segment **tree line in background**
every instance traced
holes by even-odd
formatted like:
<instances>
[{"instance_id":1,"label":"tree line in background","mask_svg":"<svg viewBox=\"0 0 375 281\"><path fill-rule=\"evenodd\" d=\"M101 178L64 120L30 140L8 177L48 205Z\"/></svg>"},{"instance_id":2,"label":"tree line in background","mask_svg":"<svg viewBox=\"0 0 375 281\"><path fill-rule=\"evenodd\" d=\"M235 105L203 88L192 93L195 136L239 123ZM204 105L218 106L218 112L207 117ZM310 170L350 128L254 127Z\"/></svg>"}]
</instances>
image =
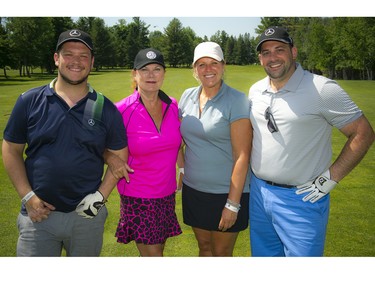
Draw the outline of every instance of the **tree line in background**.
<instances>
[{"instance_id":1,"label":"tree line in background","mask_svg":"<svg viewBox=\"0 0 375 281\"><path fill-rule=\"evenodd\" d=\"M141 48L152 47L158 49L164 54L167 64L171 67L190 67L193 59L194 48L199 43L205 41L213 41L218 43L223 49L227 64L238 65L246 65L259 63L255 49L257 38L267 27L277 25L287 28L298 49L298 60L304 68L316 73L322 74L334 79L345 79L374 80L375 58L375 17L262 17L253 37L249 33L233 36L219 30L209 38L205 35L202 39L189 27L184 27L178 18L173 18L163 32L159 31L149 31L150 26L138 17L134 17L128 24L123 18L109 28L101 17L81 17L75 22L69 17L2 17L0 21L0 66L4 71L4 76L7 77L7 69L18 69L20 76L31 76L33 69L38 68L48 73L54 73L55 69L53 55L59 34L67 29L78 28L91 34L95 49L95 71L111 68L132 68L134 57Z\"/></svg>"}]
</instances>

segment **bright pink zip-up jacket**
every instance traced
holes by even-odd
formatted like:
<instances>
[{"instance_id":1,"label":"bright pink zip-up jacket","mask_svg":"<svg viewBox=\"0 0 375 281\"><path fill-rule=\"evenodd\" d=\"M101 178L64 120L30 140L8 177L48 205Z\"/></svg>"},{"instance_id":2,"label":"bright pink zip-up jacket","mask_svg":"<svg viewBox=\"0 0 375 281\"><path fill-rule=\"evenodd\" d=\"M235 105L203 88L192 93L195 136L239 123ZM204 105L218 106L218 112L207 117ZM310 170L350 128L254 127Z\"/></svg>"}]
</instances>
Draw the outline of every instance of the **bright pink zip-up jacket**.
<instances>
[{"instance_id":1,"label":"bright pink zip-up jacket","mask_svg":"<svg viewBox=\"0 0 375 281\"><path fill-rule=\"evenodd\" d=\"M140 95L137 90L131 95L115 104L122 115L128 140L129 155L128 162L129 166L134 169L134 173L129 173L130 181L128 184L123 178L118 183L117 188L120 194L133 197L146 198L160 198L170 195L175 192L177 184L176 181L176 164L178 152L182 139L180 132L180 123L178 113L178 105L175 99L167 96L163 91L159 91L159 97L162 101L163 107L163 117L160 129L160 132L142 102Z\"/></svg>"}]
</instances>

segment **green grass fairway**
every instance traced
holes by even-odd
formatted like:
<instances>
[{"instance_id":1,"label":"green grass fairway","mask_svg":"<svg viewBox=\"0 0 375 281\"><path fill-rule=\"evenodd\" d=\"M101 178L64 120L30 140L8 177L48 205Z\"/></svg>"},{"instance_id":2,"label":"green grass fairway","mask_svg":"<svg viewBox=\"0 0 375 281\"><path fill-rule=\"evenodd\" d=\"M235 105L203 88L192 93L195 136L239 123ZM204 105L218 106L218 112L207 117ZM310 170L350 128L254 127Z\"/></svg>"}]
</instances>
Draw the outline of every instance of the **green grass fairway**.
<instances>
[{"instance_id":1,"label":"green grass fairway","mask_svg":"<svg viewBox=\"0 0 375 281\"><path fill-rule=\"evenodd\" d=\"M331 211L325 250L325 256L334 257L375 257L375 214L373 210L375 199L375 150L373 146L358 167L341 182L332 192ZM0 257L14 257L16 253L16 246L18 235L16 221L20 206L20 201L1 164L0 169L0 226ZM36 87L50 82L55 76L34 74L32 79L16 77L17 72L9 72L11 79L7 80L0 75L0 124L1 138L6 123L18 95L32 87ZM119 197L115 188L107 204L109 215L105 228L104 241L102 257L138 257L138 252L133 242L127 245L117 243L114 236L119 216ZM131 70L121 70L109 71L93 72L89 79L90 84L99 91L115 102L131 94ZM361 108L374 127L375 123L375 81L339 81L340 85L349 93L352 98ZM172 257L192 257L197 256L198 250L193 232L182 222L181 199L181 193L178 193L176 211L184 233L177 237L168 239L165 248L165 256ZM227 84L248 94L249 86L266 75L260 66L227 66L225 80ZM192 74L192 69L173 69L167 68L166 78L162 89L168 94L179 100L184 89L198 85ZM240 233L235 249L234 255L238 257L251 257L249 242L249 230ZM339 131L335 129L333 138L334 158L338 155L346 139Z\"/></svg>"}]
</instances>

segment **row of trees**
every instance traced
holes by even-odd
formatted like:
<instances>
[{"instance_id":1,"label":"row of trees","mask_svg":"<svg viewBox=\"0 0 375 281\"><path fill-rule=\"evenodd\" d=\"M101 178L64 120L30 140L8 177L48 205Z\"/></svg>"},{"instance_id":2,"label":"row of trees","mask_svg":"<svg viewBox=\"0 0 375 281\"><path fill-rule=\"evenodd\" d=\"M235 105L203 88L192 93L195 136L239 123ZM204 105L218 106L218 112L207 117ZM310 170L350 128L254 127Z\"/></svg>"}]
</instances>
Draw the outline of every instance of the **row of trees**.
<instances>
[{"instance_id":1,"label":"row of trees","mask_svg":"<svg viewBox=\"0 0 375 281\"><path fill-rule=\"evenodd\" d=\"M305 69L309 69L313 72L322 73L330 78L339 79L346 79L374 80L375 60L375 17L346 17L324 18L316 18L267 18L267 25L272 23L279 24L288 28L298 48L298 59Z\"/></svg>"},{"instance_id":2,"label":"row of trees","mask_svg":"<svg viewBox=\"0 0 375 281\"><path fill-rule=\"evenodd\" d=\"M209 38L205 37L201 38L189 27L184 27L177 18L172 19L163 32L157 31L150 32L147 24L138 17L134 17L132 22L128 23L123 19L113 26L107 27L103 19L96 17L81 17L75 22L69 17L9 17L0 19L0 67L4 69L5 77L7 68L18 69L20 76L30 76L32 69L37 67L52 74L55 69L52 55L54 51L59 34L67 29L78 28L91 34L94 42L95 52L95 66L97 71L106 68L131 68L136 54L139 50L150 46L162 51L170 67L189 67L192 61L195 46L202 41L214 41L222 46L227 64L246 65L258 63L257 55L255 49L257 36L269 26L277 25L286 27L299 50L298 61L307 69L337 79L374 79L375 59L375 18L357 17L328 18L314 17L263 17L254 37L247 33L236 37L219 30Z\"/></svg>"},{"instance_id":3,"label":"row of trees","mask_svg":"<svg viewBox=\"0 0 375 281\"><path fill-rule=\"evenodd\" d=\"M204 40L208 41L208 37L202 38L198 37L190 27L183 27L178 19L174 18L164 30L164 33L160 31L149 32L149 26L138 17L134 17L132 22L128 23L124 20L119 20L117 24L111 27L106 26L103 19L95 17L81 17L75 22L69 17L9 17L1 18L0 33L0 67L4 69L5 76L7 67L19 70L20 76L30 76L31 70L37 67L50 73L54 72L55 68L52 55L54 51L59 34L67 29L78 28L91 34L94 42L95 52L95 67L97 71L103 68L110 68L119 67L132 68L135 54L141 49L151 46L162 51L170 67L189 67L193 59L193 54L195 46ZM226 40L226 56L229 64L249 64L257 62L255 54L251 49L250 34L240 35L238 39L223 32L218 32L211 40Z\"/></svg>"}]
</instances>

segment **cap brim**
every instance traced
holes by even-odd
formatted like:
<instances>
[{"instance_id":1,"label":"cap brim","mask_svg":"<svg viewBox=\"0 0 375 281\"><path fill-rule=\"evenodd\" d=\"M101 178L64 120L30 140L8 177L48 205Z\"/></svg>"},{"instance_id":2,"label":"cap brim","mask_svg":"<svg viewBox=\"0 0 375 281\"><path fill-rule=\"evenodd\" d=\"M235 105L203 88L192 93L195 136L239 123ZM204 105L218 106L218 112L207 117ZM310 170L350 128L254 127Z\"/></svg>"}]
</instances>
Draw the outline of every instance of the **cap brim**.
<instances>
[{"instance_id":1,"label":"cap brim","mask_svg":"<svg viewBox=\"0 0 375 281\"><path fill-rule=\"evenodd\" d=\"M203 55L197 58L193 61L193 65L200 59L204 57L207 57L212 58L220 62L220 61L224 61L223 60L220 56L214 55Z\"/></svg>"},{"instance_id":2,"label":"cap brim","mask_svg":"<svg viewBox=\"0 0 375 281\"><path fill-rule=\"evenodd\" d=\"M57 44L56 50L58 50L62 44L63 44L70 41L78 41L82 43L88 47L91 51L93 50L84 40L77 38L69 38L67 39L66 39L60 42L58 46Z\"/></svg>"},{"instance_id":3,"label":"cap brim","mask_svg":"<svg viewBox=\"0 0 375 281\"><path fill-rule=\"evenodd\" d=\"M290 44L292 43L288 40L280 39L272 38L268 38L270 39L265 39L259 42L256 48L257 51L260 51L260 48L263 43L267 41L276 41L288 44Z\"/></svg>"},{"instance_id":4,"label":"cap brim","mask_svg":"<svg viewBox=\"0 0 375 281\"><path fill-rule=\"evenodd\" d=\"M137 71L138 70L150 64L156 64L160 65L165 68L167 67L163 64L157 61L149 61L149 62L142 64L140 64L134 67Z\"/></svg>"}]
</instances>

